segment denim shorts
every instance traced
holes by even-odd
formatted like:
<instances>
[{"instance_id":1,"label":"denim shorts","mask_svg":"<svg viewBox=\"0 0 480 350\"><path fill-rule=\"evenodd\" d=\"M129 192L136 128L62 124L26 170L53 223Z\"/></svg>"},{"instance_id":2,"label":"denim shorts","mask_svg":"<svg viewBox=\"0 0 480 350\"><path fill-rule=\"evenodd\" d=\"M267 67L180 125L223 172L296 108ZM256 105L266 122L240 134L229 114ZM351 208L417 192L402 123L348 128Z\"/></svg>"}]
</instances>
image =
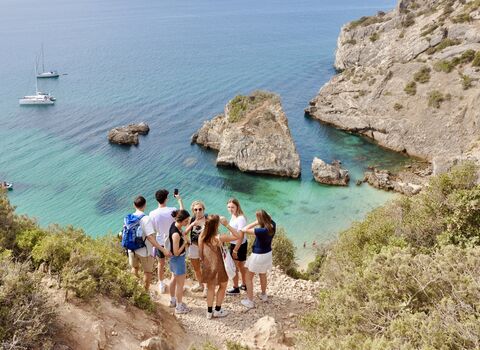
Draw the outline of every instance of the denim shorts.
<instances>
[{"instance_id":1,"label":"denim shorts","mask_svg":"<svg viewBox=\"0 0 480 350\"><path fill-rule=\"evenodd\" d=\"M170 257L169 262L170 269L173 274L177 276L180 275L185 275L186 273L186 269L185 254L182 254L184 255Z\"/></svg>"}]
</instances>

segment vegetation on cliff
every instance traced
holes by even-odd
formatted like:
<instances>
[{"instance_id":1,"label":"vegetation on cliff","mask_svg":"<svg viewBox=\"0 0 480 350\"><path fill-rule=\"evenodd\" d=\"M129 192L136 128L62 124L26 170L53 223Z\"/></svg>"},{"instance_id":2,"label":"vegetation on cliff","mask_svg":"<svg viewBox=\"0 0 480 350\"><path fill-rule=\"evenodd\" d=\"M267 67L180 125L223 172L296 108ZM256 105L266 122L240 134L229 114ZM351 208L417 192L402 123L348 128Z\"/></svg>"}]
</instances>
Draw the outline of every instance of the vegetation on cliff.
<instances>
[{"instance_id":1,"label":"vegetation on cliff","mask_svg":"<svg viewBox=\"0 0 480 350\"><path fill-rule=\"evenodd\" d=\"M480 311L478 307L480 300L480 185L476 185L477 170L473 164L467 163L453 169L450 173L433 178L425 191L415 197L404 197L390 204L375 210L363 221L355 224L349 229L341 234L337 242L316 258L314 277L323 281L327 288L319 295L319 307L304 318L303 323L307 331L304 345L308 348L327 349L478 349L480 345Z\"/></svg>"}]
</instances>

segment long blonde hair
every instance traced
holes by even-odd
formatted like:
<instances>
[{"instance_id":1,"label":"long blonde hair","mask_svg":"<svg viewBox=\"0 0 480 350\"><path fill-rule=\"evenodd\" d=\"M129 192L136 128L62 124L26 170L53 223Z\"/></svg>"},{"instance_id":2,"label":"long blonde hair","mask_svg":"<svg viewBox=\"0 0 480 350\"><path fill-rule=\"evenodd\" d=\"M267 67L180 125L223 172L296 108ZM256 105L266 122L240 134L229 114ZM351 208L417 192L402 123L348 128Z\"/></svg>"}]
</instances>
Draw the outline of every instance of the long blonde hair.
<instances>
[{"instance_id":1,"label":"long blonde hair","mask_svg":"<svg viewBox=\"0 0 480 350\"><path fill-rule=\"evenodd\" d=\"M239 200L235 198L230 198L227 203L227 204L231 203L235 205L237 208L236 214L235 214L237 217L242 216L246 217L242 209Z\"/></svg>"},{"instance_id":2,"label":"long blonde hair","mask_svg":"<svg viewBox=\"0 0 480 350\"><path fill-rule=\"evenodd\" d=\"M219 220L219 216L215 214L211 215L210 214L206 220L205 225L205 226L200 236L200 239L205 243L210 243L217 234L218 232Z\"/></svg>"}]
</instances>

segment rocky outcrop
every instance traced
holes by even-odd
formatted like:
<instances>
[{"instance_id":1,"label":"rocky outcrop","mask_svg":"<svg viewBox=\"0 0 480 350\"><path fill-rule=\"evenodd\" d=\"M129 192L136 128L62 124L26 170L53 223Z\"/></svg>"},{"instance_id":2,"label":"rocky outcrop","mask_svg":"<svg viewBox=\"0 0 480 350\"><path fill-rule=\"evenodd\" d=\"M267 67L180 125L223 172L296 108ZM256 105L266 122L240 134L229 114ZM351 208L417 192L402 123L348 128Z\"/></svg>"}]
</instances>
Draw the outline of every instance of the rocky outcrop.
<instances>
[{"instance_id":1,"label":"rocky outcrop","mask_svg":"<svg viewBox=\"0 0 480 350\"><path fill-rule=\"evenodd\" d=\"M331 165L326 163L322 160L316 157L312 161L312 171L315 181L323 184L332 185L347 186L349 181L349 175L348 170L341 168L341 162L337 161L333 161Z\"/></svg>"},{"instance_id":2,"label":"rocky outcrop","mask_svg":"<svg viewBox=\"0 0 480 350\"><path fill-rule=\"evenodd\" d=\"M257 321L253 326L245 331L244 338L244 343L248 346L254 349L289 349L285 344L285 334L280 323L276 322L274 318L270 316L264 316Z\"/></svg>"},{"instance_id":3,"label":"rocky outcrop","mask_svg":"<svg viewBox=\"0 0 480 350\"><path fill-rule=\"evenodd\" d=\"M211 120L205 122L198 132L192 136L192 142L218 151L216 165L235 166L241 171L275 175L296 178L300 177L300 159L288 126L288 120L283 110L279 96L269 92L257 91L247 96L238 96L228 102L222 115L217 116Z\"/></svg>"},{"instance_id":4,"label":"rocky outcrop","mask_svg":"<svg viewBox=\"0 0 480 350\"><path fill-rule=\"evenodd\" d=\"M139 141L138 135L147 135L150 129L146 123L143 122L138 124L132 124L125 126L121 126L110 130L108 134L108 138L109 142L118 144L127 145L138 145Z\"/></svg>"},{"instance_id":5,"label":"rocky outcrop","mask_svg":"<svg viewBox=\"0 0 480 350\"><path fill-rule=\"evenodd\" d=\"M480 110L478 106L480 101L480 7L477 2L418 0L400 0L396 9L388 13L379 13L375 16L362 18L343 26L338 40L335 67L342 72L331 79L311 102L305 113L311 117L344 130L369 137L381 145L396 151L419 157L433 163L435 169L447 170L452 165L460 160L470 159L480 164Z\"/></svg>"},{"instance_id":6,"label":"rocky outcrop","mask_svg":"<svg viewBox=\"0 0 480 350\"><path fill-rule=\"evenodd\" d=\"M367 171L365 173L363 181L366 182L372 186L382 190L398 192L407 195L413 195L419 193L427 184L428 177L432 174L432 167L426 164L419 163L408 166L400 172L394 173L387 170L383 170L372 167Z\"/></svg>"}]
</instances>

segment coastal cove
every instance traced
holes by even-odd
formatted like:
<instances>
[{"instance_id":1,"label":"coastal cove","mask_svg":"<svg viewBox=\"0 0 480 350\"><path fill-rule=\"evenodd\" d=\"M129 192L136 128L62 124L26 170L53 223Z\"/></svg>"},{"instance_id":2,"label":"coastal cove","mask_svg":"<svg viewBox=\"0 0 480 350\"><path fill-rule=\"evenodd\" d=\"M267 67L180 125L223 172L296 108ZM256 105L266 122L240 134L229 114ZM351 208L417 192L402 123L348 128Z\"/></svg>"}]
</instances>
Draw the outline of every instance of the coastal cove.
<instances>
[{"instance_id":1,"label":"coastal cove","mask_svg":"<svg viewBox=\"0 0 480 350\"><path fill-rule=\"evenodd\" d=\"M355 181L362 178L364 169L371 164L388 168L401 166L409 160L399 154L387 151L360 137L344 133L304 117L304 108L322 85L332 77L335 46L340 27L348 21L394 7L395 1L373 0L367 6L353 0L331 1L280 1L224 3L220 1L156 2L144 0L137 2L121 1L65 3L56 0L46 9L30 0L15 1L7 0L0 14L0 23L2 52L0 118L0 179L14 182L16 188L8 196L19 212L36 217L45 225L54 222L77 225L93 236L119 231L122 218L130 209L133 196L141 193L147 197L149 211L155 208L153 194L159 187L179 188L186 204L201 198L207 205L207 212L226 214L225 203L229 197L236 196L245 208L248 218L253 219L256 208L267 208L299 248L300 258L312 253L302 249L303 242L320 242L330 239L371 210L392 198L393 194L376 190L366 185L355 187ZM299 180L253 175L215 166L215 153L190 144L190 137L204 122L220 112L228 100L240 93L246 94L256 89L266 89L279 94L301 159L302 174ZM45 45L48 65L67 74L54 81L41 82L43 88L57 96L56 105L50 108L19 107L16 99L34 89L32 62L43 41ZM310 171L311 161L316 156L328 162L338 158L351 173L351 185L345 188L329 187L315 183ZM136 147L130 148L107 144L106 132L117 125L146 121L152 130Z\"/></svg>"}]
</instances>

